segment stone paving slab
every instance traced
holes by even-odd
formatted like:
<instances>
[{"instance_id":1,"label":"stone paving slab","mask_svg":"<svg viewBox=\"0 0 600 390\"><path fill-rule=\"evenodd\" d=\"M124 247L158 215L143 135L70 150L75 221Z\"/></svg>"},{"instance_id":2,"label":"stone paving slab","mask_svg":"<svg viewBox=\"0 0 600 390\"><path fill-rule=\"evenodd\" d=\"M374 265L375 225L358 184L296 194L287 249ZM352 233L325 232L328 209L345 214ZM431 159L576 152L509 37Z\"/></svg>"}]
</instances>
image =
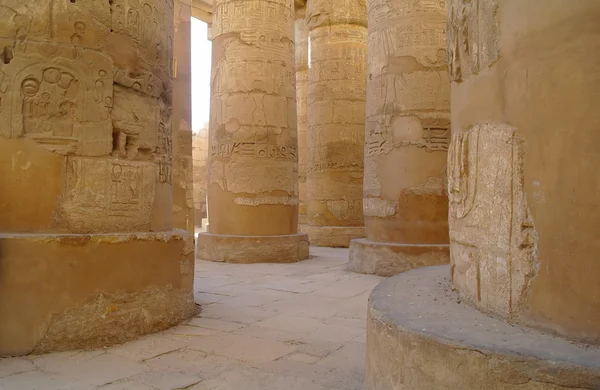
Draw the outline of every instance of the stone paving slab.
<instances>
[{"instance_id":1,"label":"stone paving slab","mask_svg":"<svg viewBox=\"0 0 600 390\"><path fill-rule=\"evenodd\" d=\"M367 301L369 293L383 278L347 272L348 249L311 248L311 259L291 264L229 264L198 261L196 265L195 298L203 311L191 321L158 334L150 335L129 343L99 350L66 352L39 356L0 359L0 390L174 390L178 389L213 390L361 390L364 382L365 332Z\"/></svg>"}]
</instances>

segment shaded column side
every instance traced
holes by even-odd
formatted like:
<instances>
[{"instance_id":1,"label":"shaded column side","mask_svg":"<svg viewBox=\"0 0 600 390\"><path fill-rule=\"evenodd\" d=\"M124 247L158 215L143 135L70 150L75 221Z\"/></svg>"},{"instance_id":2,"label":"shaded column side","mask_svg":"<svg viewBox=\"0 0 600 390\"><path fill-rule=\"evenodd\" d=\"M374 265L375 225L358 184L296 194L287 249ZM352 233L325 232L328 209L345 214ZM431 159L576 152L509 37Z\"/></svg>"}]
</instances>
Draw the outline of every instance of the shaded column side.
<instances>
[{"instance_id":1,"label":"shaded column side","mask_svg":"<svg viewBox=\"0 0 600 390\"><path fill-rule=\"evenodd\" d=\"M304 7L295 10L296 19L295 24L295 32L296 86L297 112L298 123L297 125L298 133L298 149L299 205L299 224L306 224L306 190L307 144L307 123L308 114L307 110L308 94L308 71L309 67L308 48L308 28L306 22L306 8Z\"/></svg>"},{"instance_id":2,"label":"shaded column side","mask_svg":"<svg viewBox=\"0 0 600 390\"><path fill-rule=\"evenodd\" d=\"M193 233L195 229L194 200L194 193L192 143L191 76L191 0L175 0L174 7L173 99L172 130L173 160L173 206L174 218L173 223L175 228L186 230Z\"/></svg>"}]
</instances>

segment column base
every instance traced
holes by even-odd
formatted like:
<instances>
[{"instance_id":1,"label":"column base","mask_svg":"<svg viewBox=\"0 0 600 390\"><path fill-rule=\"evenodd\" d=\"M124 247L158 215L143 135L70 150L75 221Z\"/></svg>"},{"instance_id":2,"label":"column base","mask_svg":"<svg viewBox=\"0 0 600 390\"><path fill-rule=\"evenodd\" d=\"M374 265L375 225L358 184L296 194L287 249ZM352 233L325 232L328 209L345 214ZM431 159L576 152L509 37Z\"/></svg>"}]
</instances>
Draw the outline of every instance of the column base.
<instances>
[{"instance_id":1,"label":"column base","mask_svg":"<svg viewBox=\"0 0 600 390\"><path fill-rule=\"evenodd\" d=\"M521 328L484 314L469 305L461 304L458 295L450 289L449 266L438 266L414 270L387 279L374 289L369 299L367 325L366 390L397 389L433 389L440 390L473 389L503 390L580 389L594 389L600 387L600 348L579 344L534 330Z\"/></svg>"},{"instance_id":2,"label":"column base","mask_svg":"<svg viewBox=\"0 0 600 390\"><path fill-rule=\"evenodd\" d=\"M351 241L350 246L348 270L359 273L368 274L372 274L386 277L395 275L412 269L436 265L449 264L449 245L411 245L373 242L366 239L356 239Z\"/></svg>"},{"instance_id":3,"label":"column base","mask_svg":"<svg viewBox=\"0 0 600 390\"><path fill-rule=\"evenodd\" d=\"M192 234L178 230L169 232L149 233L47 235L41 234L0 234L0 356L15 356L78 349L96 348L127 341L142 335L163 330L193 316L197 312L193 297L194 266Z\"/></svg>"},{"instance_id":4,"label":"column base","mask_svg":"<svg viewBox=\"0 0 600 390\"><path fill-rule=\"evenodd\" d=\"M358 227L323 226L315 226L306 224L301 226L300 228L302 232L308 234L310 245L320 247L348 248L351 240L359 238L365 237L365 230L364 226Z\"/></svg>"},{"instance_id":5,"label":"column base","mask_svg":"<svg viewBox=\"0 0 600 390\"><path fill-rule=\"evenodd\" d=\"M309 255L308 235L301 233L291 235L269 236L244 236L201 233L197 238L196 259L201 260L234 263L291 263L307 259Z\"/></svg>"}]
</instances>

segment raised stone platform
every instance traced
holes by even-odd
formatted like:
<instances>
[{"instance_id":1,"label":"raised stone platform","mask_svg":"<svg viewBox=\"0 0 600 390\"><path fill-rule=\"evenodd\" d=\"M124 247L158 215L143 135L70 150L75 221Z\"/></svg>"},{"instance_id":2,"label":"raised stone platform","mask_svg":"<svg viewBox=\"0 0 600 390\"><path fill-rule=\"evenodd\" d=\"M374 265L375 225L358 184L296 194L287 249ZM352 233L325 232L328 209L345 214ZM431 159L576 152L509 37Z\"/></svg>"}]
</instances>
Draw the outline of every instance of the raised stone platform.
<instances>
[{"instance_id":1,"label":"raised stone platform","mask_svg":"<svg viewBox=\"0 0 600 390\"><path fill-rule=\"evenodd\" d=\"M304 260L309 257L309 248L308 235L301 233L290 235L268 236L246 236L224 235L205 233L200 233L197 237L196 258L200 260L234 263L263 263L267 262L278 263L289 263Z\"/></svg>"},{"instance_id":2,"label":"raised stone platform","mask_svg":"<svg viewBox=\"0 0 600 390\"><path fill-rule=\"evenodd\" d=\"M194 261L193 256L193 236L185 231L170 231L157 233L44 235L40 234L0 234L0 356L13 356L54 351L103 347L135 338L140 335L160 331L194 315L196 309L193 298Z\"/></svg>"},{"instance_id":3,"label":"raised stone platform","mask_svg":"<svg viewBox=\"0 0 600 390\"><path fill-rule=\"evenodd\" d=\"M347 227L325 226L314 226L306 224L300 226L302 232L308 235L311 246L341 248L348 248L351 240L359 238L365 237L365 231L364 227Z\"/></svg>"},{"instance_id":4,"label":"raised stone platform","mask_svg":"<svg viewBox=\"0 0 600 390\"><path fill-rule=\"evenodd\" d=\"M381 276L391 276L417 268L438 265L449 264L449 245L409 245L373 242L366 239L355 239L350 242L349 263L348 268L350 271L367 274L373 274Z\"/></svg>"},{"instance_id":5,"label":"raised stone platform","mask_svg":"<svg viewBox=\"0 0 600 390\"><path fill-rule=\"evenodd\" d=\"M414 270L389 278L374 289L369 299L367 329L366 390L409 389L413 390L472 389L501 390L524 389L600 389L600 347L581 345L537 331L518 327L485 315L472 307L461 302L456 293L450 290L449 266L438 266Z\"/></svg>"}]
</instances>

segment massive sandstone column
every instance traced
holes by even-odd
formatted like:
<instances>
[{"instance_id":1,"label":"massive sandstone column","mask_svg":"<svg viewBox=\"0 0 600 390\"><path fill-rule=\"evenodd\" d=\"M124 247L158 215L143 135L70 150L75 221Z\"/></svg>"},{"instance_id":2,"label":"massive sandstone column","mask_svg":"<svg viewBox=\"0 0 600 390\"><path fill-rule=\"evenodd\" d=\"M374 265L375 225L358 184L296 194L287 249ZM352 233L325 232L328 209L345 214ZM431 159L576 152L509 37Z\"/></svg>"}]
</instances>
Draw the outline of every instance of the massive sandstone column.
<instances>
[{"instance_id":1,"label":"massive sandstone column","mask_svg":"<svg viewBox=\"0 0 600 390\"><path fill-rule=\"evenodd\" d=\"M209 179L208 186L209 218L209 232L198 237L198 257L206 260L236 262L290 262L308 258L308 242L305 234L298 234L298 187L295 77L294 60L294 9L290 0L216 0L213 19L213 70L211 92Z\"/></svg>"},{"instance_id":2,"label":"massive sandstone column","mask_svg":"<svg viewBox=\"0 0 600 390\"><path fill-rule=\"evenodd\" d=\"M173 189L174 227L187 230L193 233L195 229L194 216L193 177L192 140L191 83L191 0L174 0L174 56L172 128L173 172Z\"/></svg>"},{"instance_id":3,"label":"massive sandstone column","mask_svg":"<svg viewBox=\"0 0 600 390\"><path fill-rule=\"evenodd\" d=\"M310 41L310 58L308 104L307 212L308 225L302 228L309 236L312 245L321 246L348 247L350 239L364 237L362 197L364 132L367 40L367 13L365 0L310 0L307 5L307 19Z\"/></svg>"},{"instance_id":4,"label":"massive sandstone column","mask_svg":"<svg viewBox=\"0 0 600 390\"><path fill-rule=\"evenodd\" d=\"M173 1L165 0L95 2L91 0L42 0L38 1L4 0L0 6L0 176L0 355L13 355L78 348L98 347L132 338L140 334L161 330L193 314L193 237L186 232L172 229L173 211L171 176L171 88L173 37Z\"/></svg>"},{"instance_id":5,"label":"massive sandstone column","mask_svg":"<svg viewBox=\"0 0 600 390\"><path fill-rule=\"evenodd\" d=\"M600 385L600 223L600 177L598 173L600 136L600 2L591 0L453 0L448 2L448 42L451 101L452 138L448 154L448 172L450 267L426 267L396 275L374 289L368 304L366 389L394 388L445 389L535 390L542 389L597 389Z\"/></svg>"},{"instance_id":6,"label":"massive sandstone column","mask_svg":"<svg viewBox=\"0 0 600 390\"><path fill-rule=\"evenodd\" d=\"M470 2L455 0L449 10L449 27L450 72L452 79L452 114L453 138L448 162L451 254L453 284L465 298L482 310L575 338L600 342L600 262L600 219L595 211L600 208L598 166L600 162L597 146L600 142L599 90L600 86L600 3L592 1L573 2L550 0L544 2L480 0L478 10Z\"/></svg>"},{"instance_id":7,"label":"massive sandstone column","mask_svg":"<svg viewBox=\"0 0 600 390\"><path fill-rule=\"evenodd\" d=\"M308 114L307 109L309 69L308 64L309 60L308 55L308 28L306 22L306 7L296 9L295 32L296 88L297 110L298 153L299 189L299 223L302 225L306 223L306 175L307 145L307 123Z\"/></svg>"},{"instance_id":8,"label":"massive sandstone column","mask_svg":"<svg viewBox=\"0 0 600 390\"><path fill-rule=\"evenodd\" d=\"M365 218L366 239L353 240L350 246L350 270L389 276L417 267L447 263L449 259L448 240L448 199L446 195L446 163L450 132L450 84L448 76L446 48L446 6L444 1L424 3L404 0L369 0L369 42L365 147L365 165L363 209Z\"/></svg>"}]
</instances>

